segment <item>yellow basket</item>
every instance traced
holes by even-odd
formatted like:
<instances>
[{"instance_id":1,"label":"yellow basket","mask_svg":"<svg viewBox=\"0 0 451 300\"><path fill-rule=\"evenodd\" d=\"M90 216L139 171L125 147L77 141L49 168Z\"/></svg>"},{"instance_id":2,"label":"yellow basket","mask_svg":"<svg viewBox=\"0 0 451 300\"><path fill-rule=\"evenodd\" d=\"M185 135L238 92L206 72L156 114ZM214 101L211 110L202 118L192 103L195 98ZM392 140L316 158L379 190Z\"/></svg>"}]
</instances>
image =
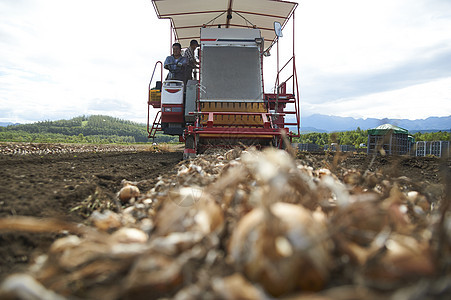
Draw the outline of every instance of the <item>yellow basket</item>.
<instances>
[{"instance_id":1,"label":"yellow basket","mask_svg":"<svg viewBox=\"0 0 451 300\"><path fill-rule=\"evenodd\" d=\"M161 102L161 91L159 90L150 90L149 93L149 102Z\"/></svg>"}]
</instances>

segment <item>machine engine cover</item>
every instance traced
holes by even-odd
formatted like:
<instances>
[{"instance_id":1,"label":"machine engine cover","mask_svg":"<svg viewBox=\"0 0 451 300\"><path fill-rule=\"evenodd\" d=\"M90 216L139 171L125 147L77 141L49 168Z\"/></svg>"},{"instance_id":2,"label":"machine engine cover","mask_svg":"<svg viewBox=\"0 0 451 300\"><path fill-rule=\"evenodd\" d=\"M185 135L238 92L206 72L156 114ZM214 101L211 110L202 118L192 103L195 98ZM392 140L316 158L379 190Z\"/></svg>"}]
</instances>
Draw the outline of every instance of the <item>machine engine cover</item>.
<instances>
[{"instance_id":1,"label":"machine engine cover","mask_svg":"<svg viewBox=\"0 0 451 300\"><path fill-rule=\"evenodd\" d=\"M183 81L175 80L168 80L163 83L163 87L162 91L161 100L162 105L169 104L183 104L184 85Z\"/></svg>"}]
</instances>

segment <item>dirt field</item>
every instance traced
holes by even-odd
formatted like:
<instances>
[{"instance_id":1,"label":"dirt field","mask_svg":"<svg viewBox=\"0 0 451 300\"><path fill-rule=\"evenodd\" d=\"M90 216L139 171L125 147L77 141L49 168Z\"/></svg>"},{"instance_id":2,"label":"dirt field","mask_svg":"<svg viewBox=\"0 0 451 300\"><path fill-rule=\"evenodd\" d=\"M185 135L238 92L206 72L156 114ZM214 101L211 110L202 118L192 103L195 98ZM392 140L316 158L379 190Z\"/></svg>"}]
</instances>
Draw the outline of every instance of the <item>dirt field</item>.
<instances>
[{"instance_id":1,"label":"dirt field","mask_svg":"<svg viewBox=\"0 0 451 300\"><path fill-rule=\"evenodd\" d=\"M0 217L16 216L54 217L78 223L85 222L89 212L96 208L106 208L101 205L110 205L112 210L117 203L116 194L120 190L122 180L135 181L141 191L151 190L160 175L177 172L176 166L182 159L182 152L164 152L156 153L148 146L132 148L116 146L110 148L106 146L97 148L93 146L77 149L72 146L56 145L20 146L3 144L1 148L0 161ZM297 154L304 164L316 169L328 168L339 178L343 177L344 170L356 169L362 172L368 171L378 171L392 177L406 177L425 192L434 193L435 185L443 182L443 174L450 172L451 166L450 160L444 161L436 158L394 157L369 157L365 154ZM0 281L11 273L24 271L37 255L46 252L51 244L58 236L57 234L33 234L32 233L0 233ZM86 205L91 205L88 210Z\"/></svg>"},{"instance_id":2,"label":"dirt field","mask_svg":"<svg viewBox=\"0 0 451 300\"><path fill-rule=\"evenodd\" d=\"M138 147L131 149L124 146L90 148L59 145L48 145L44 148L40 145L36 145L34 150L28 144L15 147L31 154L12 154L3 147L0 157L0 217L16 215L43 217L54 217L75 222L83 222L87 216L82 209L73 210L89 197L96 197L100 201L113 199L120 188L122 180L139 181L139 188L145 191L149 189L156 183L158 176L173 171L174 166L182 160L182 152L157 153L148 151L150 147ZM56 236L51 234L0 233L0 279L12 272L23 271L33 256L46 250ZM52 149L56 154L44 154L43 149Z\"/></svg>"}]
</instances>

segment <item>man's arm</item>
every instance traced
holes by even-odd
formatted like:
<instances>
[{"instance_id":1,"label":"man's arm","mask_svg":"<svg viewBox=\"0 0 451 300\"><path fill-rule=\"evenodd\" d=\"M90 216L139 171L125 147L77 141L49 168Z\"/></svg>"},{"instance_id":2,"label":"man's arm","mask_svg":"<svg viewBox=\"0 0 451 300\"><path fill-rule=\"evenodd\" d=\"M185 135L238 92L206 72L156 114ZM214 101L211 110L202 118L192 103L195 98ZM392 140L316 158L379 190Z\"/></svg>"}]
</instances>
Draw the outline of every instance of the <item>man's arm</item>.
<instances>
[{"instance_id":1,"label":"man's arm","mask_svg":"<svg viewBox=\"0 0 451 300\"><path fill-rule=\"evenodd\" d=\"M172 56L168 56L165 60L164 64L164 68L167 69L172 72L173 71L175 71L177 67L175 63L175 61L173 57Z\"/></svg>"},{"instance_id":2,"label":"man's arm","mask_svg":"<svg viewBox=\"0 0 451 300\"><path fill-rule=\"evenodd\" d=\"M190 60L186 57L182 57L180 61L179 61L183 66L188 65L189 61Z\"/></svg>"}]
</instances>

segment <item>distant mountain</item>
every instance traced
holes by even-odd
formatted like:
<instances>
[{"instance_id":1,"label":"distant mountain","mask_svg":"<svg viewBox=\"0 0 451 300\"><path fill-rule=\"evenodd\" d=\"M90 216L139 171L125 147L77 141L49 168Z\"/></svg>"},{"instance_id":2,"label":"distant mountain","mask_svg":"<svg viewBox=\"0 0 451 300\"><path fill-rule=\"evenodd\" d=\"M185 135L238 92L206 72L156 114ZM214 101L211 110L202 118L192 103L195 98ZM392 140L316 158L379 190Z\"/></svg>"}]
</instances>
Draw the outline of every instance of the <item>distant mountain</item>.
<instances>
[{"instance_id":1,"label":"distant mountain","mask_svg":"<svg viewBox=\"0 0 451 300\"><path fill-rule=\"evenodd\" d=\"M447 131L451 130L451 116L443 117L430 117L426 119L409 120L407 119L379 119L373 118L363 119L361 118L357 119L350 117L346 117L330 116L318 114L315 114L310 116L301 118L301 133L316 132L335 132L356 130L358 127L363 130L374 128L380 125L388 123L409 130L409 132L428 131Z\"/></svg>"},{"instance_id":2,"label":"distant mountain","mask_svg":"<svg viewBox=\"0 0 451 300\"><path fill-rule=\"evenodd\" d=\"M5 122L0 122L0 127L5 127L11 125L17 125L20 123Z\"/></svg>"},{"instance_id":3,"label":"distant mountain","mask_svg":"<svg viewBox=\"0 0 451 300\"><path fill-rule=\"evenodd\" d=\"M312 132L323 133L327 133L327 131L326 130L318 129L314 127L308 127L302 126L301 129L301 133L304 134L310 133ZM290 126L291 130L293 130L297 131L297 129L292 126Z\"/></svg>"}]
</instances>

